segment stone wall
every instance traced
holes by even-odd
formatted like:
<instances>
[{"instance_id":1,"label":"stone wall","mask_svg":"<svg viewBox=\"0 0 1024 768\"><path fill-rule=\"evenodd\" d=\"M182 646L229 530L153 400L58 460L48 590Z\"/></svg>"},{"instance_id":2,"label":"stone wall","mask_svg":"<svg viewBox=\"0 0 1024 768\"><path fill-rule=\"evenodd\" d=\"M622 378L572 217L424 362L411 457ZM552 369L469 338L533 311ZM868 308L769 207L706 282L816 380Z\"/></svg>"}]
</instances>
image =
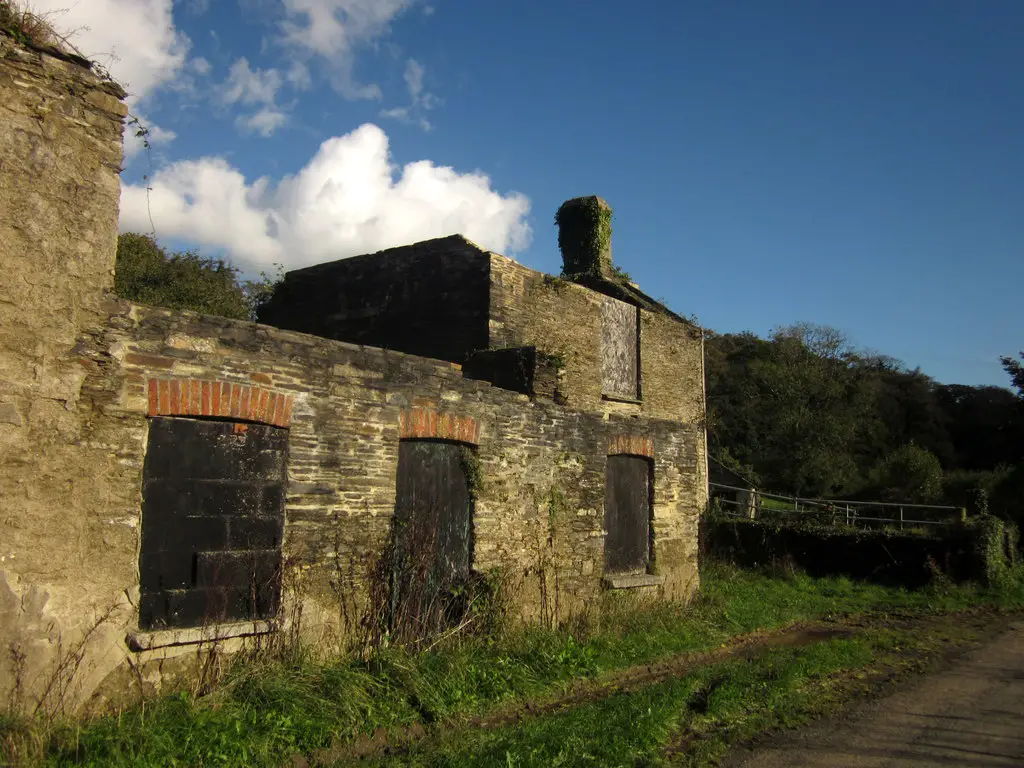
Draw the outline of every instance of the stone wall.
<instances>
[{"instance_id":1,"label":"stone wall","mask_svg":"<svg viewBox=\"0 0 1024 768\"><path fill-rule=\"evenodd\" d=\"M84 353L94 366L84 388L93 407L96 439L119 457L119 474L106 482L134 492L110 498L102 513L125 544L94 558L91 569L121 576L123 590L135 594L136 535L142 524L140 487L149 415L169 410L188 415L215 414L213 393L218 390L222 416L271 420L284 411L267 406L271 401L291 402L284 555L292 597L302 600L305 630L320 642L350 634L366 610L370 579L387 538L394 509L398 450L401 437L432 437L456 440L476 446L480 479L474 513L474 569L484 574L497 569L513 590L524 618L559 620L582 608L602 590L604 477L607 455L639 444L655 461L654 553L666 597L686 600L697 586L695 497L703 433L673 421L587 413L464 378L458 365L241 322L122 303ZM167 657L165 649L133 655L135 664ZM123 632L136 632L136 614L123 623ZM115 650L128 658L123 642ZM117 653L107 651L108 666Z\"/></svg>"},{"instance_id":2,"label":"stone wall","mask_svg":"<svg viewBox=\"0 0 1024 768\"><path fill-rule=\"evenodd\" d=\"M462 238L449 238L451 270L432 276L414 248L405 251L410 323L430 317L434 334L418 336L432 359L260 325L130 304L110 296L117 232L118 179L123 112L118 89L95 78L82 63L12 47L0 36L0 262L5 276L0 296L0 698L16 693L51 708L122 696L126 678L157 684L177 659L195 655L195 640L216 636L237 647L238 637L273 630L265 621L184 631L142 632L139 615L143 480L152 417L207 418L288 428L283 541L284 617L299 617L308 641L330 649L373 610L369 588L395 512L397 456L402 438L429 437L472 445L478 466L474 514L474 569L506 580L525 619L559 620L587 607L603 587L606 456L626 450L654 458L653 545L657 587L667 598L686 599L697 588L697 520L705 491L703 409L699 346L673 319L644 312L641 331L644 402L611 404L600 399L595 322L599 295L543 276L476 248ZM456 360L468 349L536 345L533 394L522 394L466 377ZM500 304L502 320L488 327L488 302ZM345 335L374 326L350 317ZM437 291L413 292L421 276ZM314 308L316 324L332 320ZM366 280L387 286L367 268ZM331 334L324 324L302 329ZM378 310L367 303L364 320Z\"/></svg>"},{"instance_id":3,"label":"stone wall","mask_svg":"<svg viewBox=\"0 0 1024 768\"><path fill-rule=\"evenodd\" d=\"M57 669L58 658L74 651L87 634L91 649L120 641L116 625L125 622L132 609L125 593L137 580L135 531L110 517L112 510L128 507L135 489L117 484L126 459L107 448L105 434L119 444L122 438L113 423L98 425L81 385L95 366L76 349L81 334L103 324L105 296L112 286L116 243L124 108L121 89L96 77L82 61L21 47L0 33L0 281L0 658L0 700L20 678L27 684L51 681L54 700L68 682L67 669ZM84 669L76 678L85 689L94 686L103 673ZM113 619L89 633L100 615L110 610ZM17 662L11 651L25 656Z\"/></svg>"},{"instance_id":4,"label":"stone wall","mask_svg":"<svg viewBox=\"0 0 1024 768\"><path fill-rule=\"evenodd\" d=\"M483 251L458 234L288 272L270 304L261 311L261 320L271 325L340 340L375 346L462 363L470 351L487 348L488 257Z\"/></svg>"},{"instance_id":5,"label":"stone wall","mask_svg":"<svg viewBox=\"0 0 1024 768\"><path fill-rule=\"evenodd\" d=\"M482 473L476 512L476 565L481 571L508 561L527 569L535 562L535 524L543 523L542 538L547 539L548 505L553 488L568 504L561 539L568 553L563 570L565 590L587 597L600 586L604 458L622 443L620 436L652 438L657 466L655 520L665 543L678 538L686 517L695 514L684 479L699 462L699 430L670 421L589 414L464 378L458 365L234 321L157 309L126 306L103 336L95 354L109 357L105 375L89 383L108 395L96 407L111 417L130 420L139 434L125 449L141 445L150 406L149 380L191 381L194 392L210 381L247 386L255 383L268 392L292 399L285 551L306 567L332 567L336 559L363 567L379 554L394 505L396 462L402 420L421 411L474 420L472 433L450 432L441 419L432 435L476 444ZM670 588L686 594L685 577Z\"/></svg>"},{"instance_id":6,"label":"stone wall","mask_svg":"<svg viewBox=\"0 0 1024 768\"><path fill-rule=\"evenodd\" d=\"M533 346L543 353L557 357L564 367L562 387L569 406L580 409L675 420L688 424L704 424L704 380L702 335L700 330L667 314L640 308L640 372L642 396L639 403L613 402L601 396L601 293L565 279L545 275L498 254L491 254L491 287L490 346L495 348Z\"/></svg>"},{"instance_id":7,"label":"stone wall","mask_svg":"<svg viewBox=\"0 0 1024 768\"><path fill-rule=\"evenodd\" d=\"M640 369L642 396L638 403L620 402L601 397L601 294L565 279L539 273L501 255L491 254L491 293L490 346L497 348L530 345L557 360L560 366L558 390L567 407L641 423L647 419L670 421L692 436L692 450L684 460L664 468L668 482L655 483L655 498L681 511L668 522L655 523L669 528L662 531L659 557L668 562L697 563L697 519L707 503L707 461L703 341L701 330L661 312L640 308Z\"/></svg>"}]
</instances>

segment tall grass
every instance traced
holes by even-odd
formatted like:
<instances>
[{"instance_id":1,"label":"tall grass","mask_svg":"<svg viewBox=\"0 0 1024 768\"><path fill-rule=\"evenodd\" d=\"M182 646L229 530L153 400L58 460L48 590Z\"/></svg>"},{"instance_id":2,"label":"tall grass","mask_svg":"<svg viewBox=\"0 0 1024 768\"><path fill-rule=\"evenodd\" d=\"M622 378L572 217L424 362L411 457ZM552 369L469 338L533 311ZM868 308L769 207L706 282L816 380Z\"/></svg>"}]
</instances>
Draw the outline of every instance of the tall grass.
<instances>
[{"instance_id":1,"label":"tall grass","mask_svg":"<svg viewBox=\"0 0 1024 768\"><path fill-rule=\"evenodd\" d=\"M836 676L875 664L892 663L898 650L914 644L916 639L900 632L880 631L869 637L831 640L806 647L773 649L750 661L726 661L634 691L619 693L565 712L523 721L516 725L491 731L463 729L448 732L439 741L416 744L403 754L379 756L363 765L460 768L474 766L513 766L517 768L559 766L713 766L731 744L746 739L767 728L796 725L833 708L841 695L833 684Z\"/></svg>"},{"instance_id":2,"label":"tall grass","mask_svg":"<svg viewBox=\"0 0 1024 768\"><path fill-rule=\"evenodd\" d=\"M55 48L64 52L71 48L66 38L56 31L50 20L56 14L52 13L40 13L30 10L30 4L21 0L0 0L0 30L20 42L42 47Z\"/></svg>"},{"instance_id":3,"label":"tall grass","mask_svg":"<svg viewBox=\"0 0 1024 768\"><path fill-rule=\"evenodd\" d=\"M561 630L524 629L490 637L448 641L425 653L413 654L393 647L365 659L344 659L318 664L299 656L286 661L252 659L234 666L212 692L198 697L186 694L162 696L114 716L52 728L45 738L45 763L54 764L133 766L208 765L278 766L296 752L308 754L338 739L345 741L376 730L441 722L456 723L505 703L553 693L575 680L685 652L714 648L735 635L797 621L871 610L951 611L981 604L1010 607L1024 605L1024 580L1019 572L1000 590L961 585L913 592L850 581L742 571L726 565L711 564L704 568L701 596L688 607L663 604L644 607L611 599L600 614ZM19 726L10 720L0 726L9 739Z\"/></svg>"}]
</instances>

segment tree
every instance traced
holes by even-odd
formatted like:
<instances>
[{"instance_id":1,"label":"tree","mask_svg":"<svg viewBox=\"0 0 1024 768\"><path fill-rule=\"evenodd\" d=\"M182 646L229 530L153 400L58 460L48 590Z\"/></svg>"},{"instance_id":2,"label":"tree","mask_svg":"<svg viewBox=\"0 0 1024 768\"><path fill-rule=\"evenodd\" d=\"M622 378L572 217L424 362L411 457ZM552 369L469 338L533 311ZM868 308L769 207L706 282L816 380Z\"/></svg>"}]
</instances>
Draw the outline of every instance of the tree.
<instances>
[{"instance_id":1,"label":"tree","mask_svg":"<svg viewBox=\"0 0 1024 768\"><path fill-rule=\"evenodd\" d=\"M269 298L280 279L281 266L274 278L262 272L259 280L240 280L238 270L221 260L201 257L195 250L170 254L149 235L125 232L119 236L115 272L115 294L132 301L175 309L184 309L236 319L254 319L259 309Z\"/></svg>"},{"instance_id":2,"label":"tree","mask_svg":"<svg viewBox=\"0 0 1024 768\"><path fill-rule=\"evenodd\" d=\"M945 416L948 431L955 454L952 462L947 468L971 470L991 470L1001 464L1013 464L1021 460L1021 445L1024 438L1024 421L1021 417L1021 399L1003 387L988 386L941 385L935 389L939 404Z\"/></svg>"},{"instance_id":3,"label":"tree","mask_svg":"<svg viewBox=\"0 0 1024 768\"><path fill-rule=\"evenodd\" d=\"M810 352L817 357L826 360L837 362L848 360L854 353L846 334L834 327L806 322L800 322L792 325L774 329L771 338L776 342L787 339L797 340Z\"/></svg>"},{"instance_id":4,"label":"tree","mask_svg":"<svg viewBox=\"0 0 1024 768\"><path fill-rule=\"evenodd\" d=\"M843 334L835 329L805 323L776 330L768 341L749 334L711 336L706 343L707 358L710 444L714 456L731 455L737 462L753 469L771 490L819 495L856 487L862 480L856 450L859 435L874 421L869 418L873 392Z\"/></svg>"},{"instance_id":5,"label":"tree","mask_svg":"<svg viewBox=\"0 0 1024 768\"><path fill-rule=\"evenodd\" d=\"M1005 356L1000 358L1002 364L1008 375L1011 377L1012 385L1017 391L1019 397L1024 397L1024 366L1021 362L1008 356ZM1024 361L1024 352L1020 352L1019 355Z\"/></svg>"},{"instance_id":6,"label":"tree","mask_svg":"<svg viewBox=\"0 0 1024 768\"><path fill-rule=\"evenodd\" d=\"M878 367L864 360L874 388L873 425L865 432L864 442L859 448L862 466L870 467L898 446L913 443L935 454L944 467L952 467L955 456L955 449L948 430L949 416L941 407L937 393L938 384L918 369L894 368L890 365Z\"/></svg>"}]
</instances>

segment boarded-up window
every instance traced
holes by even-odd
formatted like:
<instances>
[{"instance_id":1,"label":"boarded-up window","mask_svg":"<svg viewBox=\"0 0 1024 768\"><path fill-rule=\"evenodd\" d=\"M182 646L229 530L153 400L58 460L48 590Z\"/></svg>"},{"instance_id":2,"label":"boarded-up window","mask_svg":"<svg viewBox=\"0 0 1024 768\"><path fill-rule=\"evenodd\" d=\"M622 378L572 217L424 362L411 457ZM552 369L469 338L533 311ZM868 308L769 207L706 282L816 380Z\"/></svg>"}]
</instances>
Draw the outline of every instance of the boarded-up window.
<instances>
[{"instance_id":1,"label":"boarded-up window","mask_svg":"<svg viewBox=\"0 0 1024 768\"><path fill-rule=\"evenodd\" d=\"M607 458L605 514L605 570L610 573L644 572L650 559L650 522L652 503L652 462L647 458L629 455L612 455Z\"/></svg>"},{"instance_id":2,"label":"boarded-up window","mask_svg":"<svg viewBox=\"0 0 1024 768\"><path fill-rule=\"evenodd\" d=\"M269 426L176 418L155 418L151 420L144 472L140 566L140 628L198 627L207 623L271 617L276 611L279 598L287 440L287 430Z\"/></svg>"},{"instance_id":3,"label":"boarded-up window","mask_svg":"<svg viewBox=\"0 0 1024 768\"><path fill-rule=\"evenodd\" d=\"M639 398L639 343L638 307L604 296L601 306L602 322L602 393L609 396L631 399Z\"/></svg>"},{"instance_id":4,"label":"boarded-up window","mask_svg":"<svg viewBox=\"0 0 1024 768\"><path fill-rule=\"evenodd\" d=\"M468 476L468 462L472 460L471 449L458 443L428 440L404 440L400 443L395 509L389 565L389 624L393 633L423 634L443 628L460 608L453 599L471 570L472 500Z\"/></svg>"}]
</instances>

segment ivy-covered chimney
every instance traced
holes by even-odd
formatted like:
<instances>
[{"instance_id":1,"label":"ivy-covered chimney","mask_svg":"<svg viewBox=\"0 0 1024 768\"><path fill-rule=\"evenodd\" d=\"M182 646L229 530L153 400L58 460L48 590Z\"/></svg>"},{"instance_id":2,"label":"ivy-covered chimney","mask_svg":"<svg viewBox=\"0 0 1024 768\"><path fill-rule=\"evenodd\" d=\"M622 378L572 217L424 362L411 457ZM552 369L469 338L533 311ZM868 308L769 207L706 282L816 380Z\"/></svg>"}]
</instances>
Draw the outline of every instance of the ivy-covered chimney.
<instances>
[{"instance_id":1,"label":"ivy-covered chimney","mask_svg":"<svg viewBox=\"0 0 1024 768\"><path fill-rule=\"evenodd\" d=\"M596 195L569 199L561 205L556 214L555 220L558 228L558 240L563 260L563 274L567 276L578 276L587 275L613 279L611 247L611 228L612 210L606 201Z\"/></svg>"}]
</instances>

